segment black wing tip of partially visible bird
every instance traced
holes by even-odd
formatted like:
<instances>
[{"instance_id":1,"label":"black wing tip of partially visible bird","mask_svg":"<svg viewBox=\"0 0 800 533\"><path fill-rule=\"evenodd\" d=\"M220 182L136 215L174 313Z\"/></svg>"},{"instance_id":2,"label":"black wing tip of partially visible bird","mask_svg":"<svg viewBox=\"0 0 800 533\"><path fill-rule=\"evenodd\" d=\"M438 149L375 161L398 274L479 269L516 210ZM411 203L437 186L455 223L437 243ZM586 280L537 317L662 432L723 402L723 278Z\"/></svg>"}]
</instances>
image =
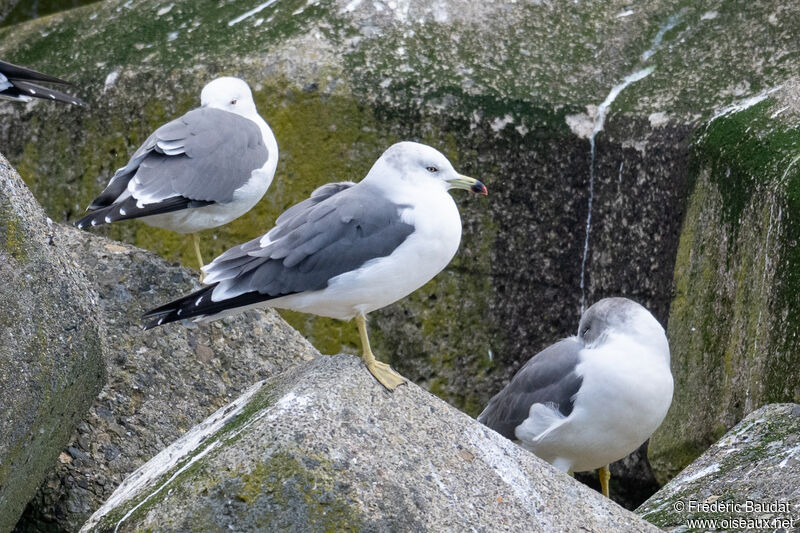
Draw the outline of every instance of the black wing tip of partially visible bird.
<instances>
[{"instance_id":1,"label":"black wing tip of partially visible bird","mask_svg":"<svg viewBox=\"0 0 800 533\"><path fill-rule=\"evenodd\" d=\"M5 61L0 60L0 72L10 79L14 79L45 82L50 83L73 86L72 83L57 77L37 71L28 67L18 65Z\"/></svg>"},{"instance_id":2,"label":"black wing tip of partially visible bird","mask_svg":"<svg viewBox=\"0 0 800 533\"><path fill-rule=\"evenodd\" d=\"M58 101L64 103L71 104L80 107L84 107L88 108L88 104L82 100L74 96L58 90L49 88L27 80L23 80L16 78L8 77L9 82L13 83L13 87L19 95L23 95L32 98L36 98L44 100Z\"/></svg>"}]
</instances>

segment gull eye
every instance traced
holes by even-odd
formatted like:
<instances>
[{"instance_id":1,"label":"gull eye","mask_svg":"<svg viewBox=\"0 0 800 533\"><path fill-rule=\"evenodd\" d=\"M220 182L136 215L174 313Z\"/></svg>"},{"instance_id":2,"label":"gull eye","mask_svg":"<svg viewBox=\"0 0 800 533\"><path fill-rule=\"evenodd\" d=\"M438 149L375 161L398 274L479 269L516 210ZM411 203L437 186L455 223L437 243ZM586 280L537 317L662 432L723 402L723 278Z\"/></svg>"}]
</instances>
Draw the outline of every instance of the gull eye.
<instances>
[{"instance_id":1,"label":"gull eye","mask_svg":"<svg viewBox=\"0 0 800 533\"><path fill-rule=\"evenodd\" d=\"M430 166L426 167L426 170L432 173L438 172L439 169L437 167L433 166Z\"/></svg>"},{"instance_id":2,"label":"gull eye","mask_svg":"<svg viewBox=\"0 0 800 533\"><path fill-rule=\"evenodd\" d=\"M239 101L236 99L234 99L230 101L230 104L234 105Z\"/></svg>"}]
</instances>

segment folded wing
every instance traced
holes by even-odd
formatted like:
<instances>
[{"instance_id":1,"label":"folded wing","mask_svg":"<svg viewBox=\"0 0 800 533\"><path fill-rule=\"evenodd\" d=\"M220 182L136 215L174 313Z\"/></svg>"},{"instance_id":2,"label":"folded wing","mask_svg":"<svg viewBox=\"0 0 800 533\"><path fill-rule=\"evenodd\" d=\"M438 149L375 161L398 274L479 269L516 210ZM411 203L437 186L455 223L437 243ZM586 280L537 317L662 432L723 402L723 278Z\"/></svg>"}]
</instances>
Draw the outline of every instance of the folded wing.
<instances>
[{"instance_id":1,"label":"folded wing","mask_svg":"<svg viewBox=\"0 0 800 533\"><path fill-rule=\"evenodd\" d=\"M579 352L584 346L573 338L566 338L548 347L531 358L515 375L507 386L491 399L484 411L478 416L478 421L491 428L511 440L517 440L515 429L525 422L529 428L535 427L543 431L572 412L575 397L584 379L576 373L575 369L580 361Z\"/></svg>"},{"instance_id":2,"label":"folded wing","mask_svg":"<svg viewBox=\"0 0 800 533\"><path fill-rule=\"evenodd\" d=\"M90 213L77 222L78 228L217 203L227 203L233 200L234 193L251 179L253 171L263 167L270 155L263 141L260 129L253 121L230 112L209 108L198 108L156 130L133 155L127 165L117 170L106 188L88 207Z\"/></svg>"},{"instance_id":3,"label":"folded wing","mask_svg":"<svg viewBox=\"0 0 800 533\"><path fill-rule=\"evenodd\" d=\"M394 204L373 187L363 184L340 183L327 185L315 191L309 199L291 208L279 217L275 227L265 235L227 251L205 268L206 282L213 284L193 294L147 313L144 318L149 320L146 328L184 318L205 317L287 295L324 289L332 279L344 273L357 270L369 261L389 255L413 233L414 226L402 221L401 212L404 206Z\"/></svg>"}]
</instances>

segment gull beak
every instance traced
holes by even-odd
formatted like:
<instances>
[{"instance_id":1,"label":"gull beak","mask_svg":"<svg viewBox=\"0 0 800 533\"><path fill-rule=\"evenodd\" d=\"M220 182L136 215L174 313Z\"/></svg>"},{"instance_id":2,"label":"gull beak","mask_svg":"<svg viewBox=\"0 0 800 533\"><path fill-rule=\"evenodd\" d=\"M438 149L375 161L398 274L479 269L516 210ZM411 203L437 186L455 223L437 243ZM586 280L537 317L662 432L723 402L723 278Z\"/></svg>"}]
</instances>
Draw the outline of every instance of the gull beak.
<instances>
[{"instance_id":1,"label":"gull beak","mask_svg":"<svg viewBox=\"0 0 800 533\"><path fill-rule=\"evenodd\" d=\"M458 174L458 177L447 181L451 188L470 190L471 192L483 195L488 195L488 191L485 185L481 182L473 178Z\"/></svg>"}]
</instances>

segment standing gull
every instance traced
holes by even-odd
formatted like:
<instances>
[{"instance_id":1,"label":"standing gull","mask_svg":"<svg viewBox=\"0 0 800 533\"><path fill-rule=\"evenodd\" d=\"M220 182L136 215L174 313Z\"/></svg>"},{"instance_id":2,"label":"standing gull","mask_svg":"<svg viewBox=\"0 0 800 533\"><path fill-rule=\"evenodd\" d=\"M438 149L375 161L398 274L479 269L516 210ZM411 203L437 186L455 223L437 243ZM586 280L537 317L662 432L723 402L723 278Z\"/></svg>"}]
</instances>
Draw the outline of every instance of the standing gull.
<instances>
[{"instance_id":1,"label":"standing gull","mask_svg":"<svg viewBox=\"0 0 800 533\"><path fill-rule=\"evenodd\" d=\"M267 123L259 116L248 85L239 78L223 77L212 81L202 89L201 106L158 128L140 147L125 166L116 171L106 188L86 209L90 212L76 223L79 229L138 217L147 224L184 234L191 233L199 265L204 266L195 232L226 224L250 210L262 197L271 183L277 166L278 154L277 142Z\"/></svg>"},{"instance_id":2,"label":"standing gull","mask_svg":"<svg viewBox=\"0 0 800 533\"><path fill-rule=\"evenodd\" d=\"M35 98L53 100L80 106L86 105L82 100L60 91L43 86L41 82L63 85L71 85L67 81L0 60L0 99L28 102Z\"/></svg>"},{"instance_id":3,"label":"standing gull","mask_svg":"<svg viewBox=\"0 0 800 533\"><path fill-rule=\"evenodd\" d=\"M566 472L574 472L598 469L603 494L608 497L609 463L622 459L646 441L662 422L671 403L673 388L668 341L660 324L644 307L626 298L605 298L587 309L580 321L578 335L561 340L538 353L521 368L506 387L492 398L477 420Z\"/></svg>"},{"instance_id":4,"label":"standing gull","mask_svg":"<svg viewBox=\"0 0 800 533\"><path fill-rule=\"evenodd\" d=\"M368 369L387 389L392 390L406 380L387 365L377 361L371 351L366 328L366 315L404 297L428 282L449 263L459 246L462 228L458 209L448 190L456 187L487 195L486 187L479 181L459 174L442 154L429 146L404 141L392 146L380 157L362 181L333 183L320 187L306 200L288 209L277 219L275 227L263 236L228 250L204 268L209 286L145 314L147 329L178 320L208 321L250 308L275 307L346 320L355 318L362 343L363 359Z\"/></svg>"}]
</instances>

